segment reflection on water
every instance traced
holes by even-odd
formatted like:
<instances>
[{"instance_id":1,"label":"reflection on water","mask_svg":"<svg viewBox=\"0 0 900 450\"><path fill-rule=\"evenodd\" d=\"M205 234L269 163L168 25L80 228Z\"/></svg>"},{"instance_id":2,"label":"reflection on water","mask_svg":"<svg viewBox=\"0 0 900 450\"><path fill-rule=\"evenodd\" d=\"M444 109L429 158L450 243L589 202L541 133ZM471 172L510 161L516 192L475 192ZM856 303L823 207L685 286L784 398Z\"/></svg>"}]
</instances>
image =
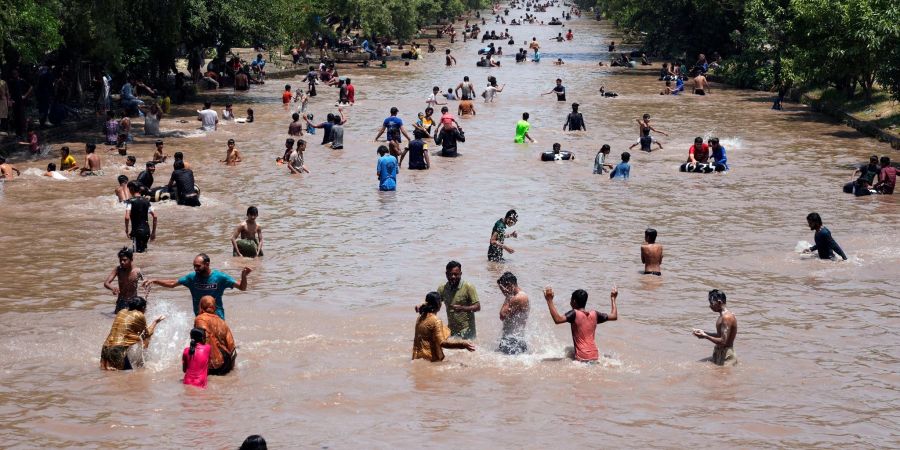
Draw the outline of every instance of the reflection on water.
<instances>
[{"instance_id":1,"label":"reflection on water","mask_svg":"<svg viewBox=\"0 0 900 450\"><path fill-rule=\"evenodd\" d=\"M896 197L853 198L840 192L854 165L888 149L794 105L772 112L768 94L717 88L708 97L661 96L654 72L595 66L614 32L605 24L582 18L565 24L577 36L574 42L549 41L561 28L525 25L512 33L541 39L544 62L516 65L510 51L499 69L474 68L477 40L451 46L461 65L445 68L442 50L406 67L347 69L357 88L358 103L348 110L344 151L320 147L321 134L307 137L306 164L313 173L292 177L272 160L282 152L289 116L278 101L284 81L273 81L246 94L213 96L215 102L233 101L235 111L256 110L253 124L221 123L220 131L200 136L193 120L163 119L163 129L197 137L166 140L167 153L183 151L203 191L201 208L154 204L160 219L157 240L135 262L149 278L175 278L189 272L194 254L209 252L214 267L236 276L244 265L254 268L248 292L227 291L223 300L240 350L236 373L212 379L205 393L181 386L180 359L193 320L187 289L153 289L147 316L166 315L149 347L146 370L130 373L99 372L99 348L109 330L114 299L101 283L116 264L115 251L129 242L123 231L124 211L112 194L122 170L117 154L103 153L105 177L68 177L68 183L41 177L47 158L18 164L26 176L0 186L0 274L0 368L0 408L6 447L128 446L133 447L235 447L249 434L261 433L275 447L438 447L521 447L595 446L599 435L611 446L695 446L718 442L744 447L891 446L897 433L898 347L890 331L898 328L898 211ZM396 193L377 192L374 137L392 105L406 122L414 120L432 86L454 87L466 74L480 90L490 74L507 87L492 104L478 103L476 119L460 119L468 137L456 159L435 158L427 172L400 171ZM452 258L463 263L464 278L476 285L482 304L476 353L450 351L440 365L409 361L416 305L444 280L444 265ZM568 325L554 326L540 291L549 282L557 289L560 309L575 288L589 291L589 307L606 312L610 285L619 285L619 320L597 326L602 364L582 365L564 359L571 340ZM532 354L512 358L495 352L500 330L498 276L507 269L516 274L532 303L527 332ZM696 362L711 355L713 346L690 335L691 328L714 328L705 293L714 287L724 290L739 321L737 368L719 368ZM612 145L612 163L637 139L636 117L651 113L665 150L632 153L632 179L619 183L591 174L593 158L603 143ZM722 138L733 170L725 176L677 173L695 136ZM851 259L847 262L820 261L798 252L798 242L812 239L804 216L817 210ZM256 261L232 257L229 237L250 204L259 207L266 256ZM485 261L491 226L510 207L520 212L515 252L503 266ZM661 278L640 275L639 244L650 225L658 230L665 254ZM588 132L562 132L569 104L542 96L559 76L585 115ZM319 119L336 110L337 91L323 86L308 108ZM578 158L564 164L541 164L538 156L557 141ZM537 144L513 145L515 123L527 110ZM245 160L238 168L220 165L229 138L235 138ZM152 140L140 136L129 149L140 165L152 155ZM156 172L157 183L168 181L172 164L163 164ZM597 96L600 84L621 95L612 99ZM70 142L80 159L83 145Z\"/></svg>"}]
</instances>

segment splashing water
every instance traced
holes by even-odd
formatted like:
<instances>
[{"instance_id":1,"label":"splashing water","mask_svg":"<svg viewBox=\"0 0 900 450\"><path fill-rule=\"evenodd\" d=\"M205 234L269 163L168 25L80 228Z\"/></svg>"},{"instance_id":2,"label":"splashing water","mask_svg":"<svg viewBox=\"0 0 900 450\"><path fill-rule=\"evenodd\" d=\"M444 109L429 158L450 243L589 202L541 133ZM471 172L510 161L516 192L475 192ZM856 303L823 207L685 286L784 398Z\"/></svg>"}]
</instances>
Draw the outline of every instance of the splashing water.
<instances>
[{"instance_id":1,"label":"splashing water","mask_svg":"<svg viewBox=\"0 0 900 450\"><path fill-rule=\"evenodd\" d=\"M160 315L167 317L157 326L149 346L144 352L145 368L153 372L159 372L176 365L180 364L180 357L183 350L189 343L189 333L193 324L193 312L175 306L170 300L148 300L148 308L146 313L147 321L150 322Z\"/></svg>"}]
</instances>

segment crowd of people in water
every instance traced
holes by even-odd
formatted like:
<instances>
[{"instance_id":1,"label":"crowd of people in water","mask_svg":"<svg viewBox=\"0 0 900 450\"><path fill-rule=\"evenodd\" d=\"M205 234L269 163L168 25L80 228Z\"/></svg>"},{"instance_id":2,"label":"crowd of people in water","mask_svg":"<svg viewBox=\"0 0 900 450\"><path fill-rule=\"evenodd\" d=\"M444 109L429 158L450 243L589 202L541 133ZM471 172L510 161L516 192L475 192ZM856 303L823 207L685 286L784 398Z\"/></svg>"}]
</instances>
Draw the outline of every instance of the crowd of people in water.
<instances>
[{"instance_id":1,"label":"crowd of people in water","mask_svg":"<svg viewBox=\"0 0 900 450\"><path fill-rule=\"evenodd\" d=\"M164 315L150 320L145 316L151 287L188 288L195 318L191 330L184 330L191 341L182 353L183 383L205 389L209 375L222 376L234 370L238 348L226 319L222 294L229 289L247 290L251 268L244 266L239 279L211 267L211 257L201 252L193 260L193 270L178 278L147 278L134 261L134 253L144 253L157 236L158 216L152 204L168 200L187 207L200 207L200 188L196 185L193 170L181 151L168 156L163 138L155 141L155 151L139 173L135 156L128 154L128 144L134 142L130 111L144 117L146 135L160 136L159 123L166 108L156 103L147 106L135 95L135 89L153 90L132 78L122 90L122 110L118 115L109 107L100 142L123 157L123 171L138 173L133 179L119 174L114 192L124 211L125 235L133 244L118 251L118 263L102 285L116 297L113 323L101 349L100 367L107 370L127 370L143 366L144 353ZM506 86L490 75L480 90L467 76L445 90L435 85L424 101L424 108L410 126L405 124L397 107L391 107L373 141L384 143L377 147L376 173L379 191L396 191L398 173L405 159L409 170L429 170L435 157L459 158L459 146L467 140L461 121L476 116L476 97L488 103L497 101ZM349 77L339 75L334 63L310 66L299 89L286 84L280 98L290 114L284 151L275 158L292 176L311 173L304 159L308 138L321 133L321 144L336 151L344 148L345 126L356 99L356 88ZM446 282L426 294L417 311L411 359L444 360L444 348L475 351L476 315L481 309L476 286L463 278L462 264L451 260L445 267ZM556 293L549 285L543 292L549 317L555 324L569 323L573 344L571 359L589 363L601 359L596 342L596 325L618 319L618 288L611 287L609 313L588 308L589 293L579 288L570 294L569 310L561 314L555 305ZM496 350L507 355L522 355L532 350L525 330L531 315L529 296L520 288L517 276L507 270L495 281L504 298L499 315L502 331ZM714 288L707 296L710 309L717 315L714 331L692 330L692 334L713 344L712 362L719 365L736 364L737 317L727 309L726 293ZM709 63L703 54L690 69L680 60L662 65L658 79L666 84L661 94L677 95L684 91L684 81L693 80L693 95L710 95L706 72L720 63L716 54ZM857 169L843 191L857 195L893 194L897 172L889 158L873 156L868 164ZM695 138L679 171L695 173L727 173L730 169L724 146L718 137ZM245 220L236 226L230 241L233 257L263 258L263 227L258 223L259 209L250 205ZM84 160L80 165L68 146L61 147L59 164L49 163L45 176L56 177L62 172L93 176L105 176L95 142L84 144ZM515 251L506 240L517 238L518 211L509 210L492 225L486 259L501 265ZM824 259L848 258L816 212L806 216L816 244L804 250ZM237 91L266 80L266 64L261 54L250 65L234 58L226 69ZM631 153L623 151L617 164L610 162L611 146L606 144L595 154L592 173L625 180L631 175ZM655 229L647 228L640 249L644 275L662 277L663 249ZM228 103L220 113L207 101L196 115L203 132L216 133L221 120L248 123L254 122L254 110L248 109L245 117L238 118ZM543 12L559 2L513 1L502 11L495 5L495 23L504 24L511 11L525 9L525 15L510 20L509 25L541 22L533 13ZM648 113L637 121L637 140L630 148L649 153L664 146L654 135L669 135L654 126ZM331 87L337 90L336 110L319 123L307 109L322 89ZM492 42L477 52L478 66L499 67L503 49ZM514 128L513 144L537 143L531 135L530 113L524 112ZM576 101L562 126L563 132L587 131L587 122ZM575 161L576 155L557 142L539 156L542 162ZM515 55L516 62L540 61L541 44L533 37ZM213 70L200 74L193 59L190 71L212 89L220 88L222 72ZM238 166L244 159L233 138L229 140L221 164ZM568 91L561 77L547 91L534 94L555 96L557 102L566 102ZM484 31L480 41L516 42L506 27L502 32ZM166 183L155 183L155 166L171 162L173 170ZM0 156L0 178L11 180L19 171ZM581 12L571 4L568 11L548 23L558 26ZM466 22L463 39L478 39L482 28ZM382 57L386 46L364 43L361 50ZM615 56L614 65L636 65L627 54ZM553 39L559 42L573 41L574 35L571 29ZM445 50L445 65L457 65L457 57ZM256 448L265 448L265 440L253 435ZM452 24L442 31L454 39L456 33ZM438 314L442 308L446 309L446 327ZM614 98L617 94L601 89L601 95ZM610 55L615 55L615 41L608 46ZM428 53L436 52L434 44L429 40ZM418 45L409 56L420 57Z\"/></svg>"}]
</instances>

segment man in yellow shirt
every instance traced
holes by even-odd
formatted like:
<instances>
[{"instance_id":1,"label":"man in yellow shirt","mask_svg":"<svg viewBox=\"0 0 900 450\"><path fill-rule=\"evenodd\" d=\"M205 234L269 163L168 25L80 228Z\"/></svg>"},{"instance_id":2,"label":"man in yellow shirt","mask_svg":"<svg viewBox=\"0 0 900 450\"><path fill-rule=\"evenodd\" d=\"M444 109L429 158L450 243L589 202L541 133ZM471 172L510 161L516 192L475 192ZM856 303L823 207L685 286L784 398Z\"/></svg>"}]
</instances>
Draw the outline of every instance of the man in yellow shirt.
<instances>
[{"instance_id":1,"label":"man in yellow shirt","mask_svg":"<svg viewBox=\"0 0 900 450\"><path fill-rule=\"evenodd\" d=\"M78 168L76 159L70 154L70 150L67 146L61 147L61 157L59 170L64 171L77 170Z\"/></svg>"}]
</instances>

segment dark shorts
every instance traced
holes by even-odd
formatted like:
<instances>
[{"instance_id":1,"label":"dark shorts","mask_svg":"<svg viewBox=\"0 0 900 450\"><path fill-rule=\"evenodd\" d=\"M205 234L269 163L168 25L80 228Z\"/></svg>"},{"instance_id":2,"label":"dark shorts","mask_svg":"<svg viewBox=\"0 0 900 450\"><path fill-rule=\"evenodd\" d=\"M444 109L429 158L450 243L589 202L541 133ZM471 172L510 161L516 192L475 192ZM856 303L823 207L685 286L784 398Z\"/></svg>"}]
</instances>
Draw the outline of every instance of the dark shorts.
<instances>
[{"instance_id":1,"label":"dark shorts","mask_svg":"<svg viewBox=\"0 0 900 450\"><path fill-rule=\"evenodd\" d=\"M646 275L652 275L661 276L661 272L655 271L644 271L643 274Z\"/></svg>"},{"instance_id":2,"label":"dark shorts","mask_svg":"<svg viewBox=\"0 0 900 450\"><path fill-rule=\"evenodd\" d=\"M199 199L199 195L189 196L179 197L178 201L178 205L186 206L197 207L201 206Z\"/></svg>"},{"instance_id":3,"label":"dark shorts","mask_svg":"<svg viewBox=\"0 0 900 450\"><path fill-rule=\"evenodd\" d=\"M232 371L235 365L236 357L237 356L236 351L234 353L230 353L224 348L220 347L220 351L223 357L223 364L218 368L208 368L208 374L210 375L221 376L226 375Z\"/></svg>"}]
</instances>

